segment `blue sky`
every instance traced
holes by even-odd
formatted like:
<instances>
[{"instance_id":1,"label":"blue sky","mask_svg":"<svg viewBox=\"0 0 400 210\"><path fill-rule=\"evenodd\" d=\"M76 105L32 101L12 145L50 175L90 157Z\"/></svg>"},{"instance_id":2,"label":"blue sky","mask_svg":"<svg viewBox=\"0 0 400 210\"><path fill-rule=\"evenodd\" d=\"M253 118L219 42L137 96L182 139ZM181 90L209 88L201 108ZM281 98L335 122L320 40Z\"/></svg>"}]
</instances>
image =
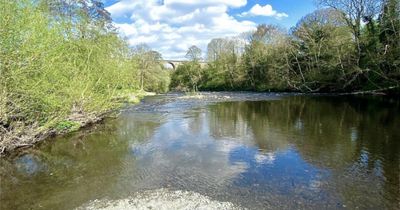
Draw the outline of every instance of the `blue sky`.
<instances>
[{"instance_id":1,"label":"blue sky","mask_svg":"<svg viewBox=\"0 0 400 210\"><path fill-rule=\"evenodd\" d=\"M242 33L254 30L257 24L263 23L280 25L288 29L296 24L300 18L316 9L313 0L220 0L106 0L105 4L107 9L111 14L115 24L119 29L119 33L126 38L131 46L143 43L147 44L153 49L159 51L167 59L183 59L188 48L192 45L198 45L205 53L208 42L213 38L238 36Z\"/></svg>"},{"instance_id":2,"label":"blue sky","mask_svg":"<svg viewBox=\"0 0 400 210\"><path fill-rule=\"evenodd\" d=\"M297 23L300 18L309 13L310 13L316 9L316 7L313 0L254 0L248 0L246 6L238 9L234 9L228 12L232 15L234 15L237 13L241 13L250 10L255 4L264 5L268 4L272 6L274 10L288 14L288 18L283 18L279 20L269 17L257 16L246 18L258 23L268 23L281 25L287 28L293 27Z\"/></svg>"}]
</instances>

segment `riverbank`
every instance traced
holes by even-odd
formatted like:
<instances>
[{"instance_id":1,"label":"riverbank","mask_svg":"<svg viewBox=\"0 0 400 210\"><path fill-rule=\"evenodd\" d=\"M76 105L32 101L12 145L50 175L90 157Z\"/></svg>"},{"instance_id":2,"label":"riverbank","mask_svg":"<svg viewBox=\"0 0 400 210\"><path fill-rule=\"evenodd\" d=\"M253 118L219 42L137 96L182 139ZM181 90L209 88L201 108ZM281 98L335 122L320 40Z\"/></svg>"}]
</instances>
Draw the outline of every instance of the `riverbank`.
<instances>
[{"instance_id":1,"label":"riverbank","mask_svg":"<svg viewBox=\"0 0 400 210\"><path fill-rule=\"evenodd\" d=\"M68 134L85 128L102 121L107 117L109 117L116 113L125 105L139 103L142 98L146 96L155 95L153 92L139 91L134 93L120 95L112 100L116 100L115 106L103 111L99 112L86 113L78 110L72 109L70 115L64 119L58 121L58 123L53 123L57 126L47 127L40 127L37 122L27 126L22 123L17 124L12 128L7 129L6 127L0 124L0 157L3 157L15 154L24 149L32 147L41 142L51 137Z\"/></svg>"}]
</instances>

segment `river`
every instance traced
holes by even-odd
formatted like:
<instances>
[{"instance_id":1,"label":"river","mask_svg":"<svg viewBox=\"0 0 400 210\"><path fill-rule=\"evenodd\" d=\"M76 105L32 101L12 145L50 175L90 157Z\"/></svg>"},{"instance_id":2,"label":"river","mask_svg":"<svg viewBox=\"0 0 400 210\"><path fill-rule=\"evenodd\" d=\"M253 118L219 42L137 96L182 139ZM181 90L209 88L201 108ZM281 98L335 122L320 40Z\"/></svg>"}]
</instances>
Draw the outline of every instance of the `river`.
<instances>
[{"instance_id":1,"label":"river","mask_svg":"<svg viewBox=\"0 0 400 210\"><path fill-rule=\"evenodd\" d=\"M118 117L107 119L102 123L82 131L48 140L34 148L25 151L17 157L0 159L0 209L75 209L116 207L122 202L134 208L162 205L167 208L183 208L190 209L204 205L208 208L223 209L241 208L254 209L400 209L400 100L384 96L341 96L262 93L203 93L194 97L177 94L170 94L147 97L138 105L125 108ZM179 205L163 203L181 199Z\"/></svg>"}]
</instances>

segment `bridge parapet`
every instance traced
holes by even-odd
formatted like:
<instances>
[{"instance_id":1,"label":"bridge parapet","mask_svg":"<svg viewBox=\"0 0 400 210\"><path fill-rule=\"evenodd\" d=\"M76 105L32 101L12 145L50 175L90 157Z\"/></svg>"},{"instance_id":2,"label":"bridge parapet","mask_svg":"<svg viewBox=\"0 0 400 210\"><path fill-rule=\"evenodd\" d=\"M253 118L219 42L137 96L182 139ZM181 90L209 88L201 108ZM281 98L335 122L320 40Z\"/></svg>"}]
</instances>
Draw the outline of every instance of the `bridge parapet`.
<instances>
[{"instance_id":1,"label":"bridge parapet","mask_svg":"<svg viewBox=\"0 0 400 210\"><path fill-rule=\"evenodd\" d=\"M189 61L185 60L163 60L164 65L165 64L169 64L174 68L172 69L176 70L178 66L182 65L184 63ZM199 63L202 69L203 68L207 65L207 62L203 61L199 61Z\"/></svg>"}]
</instances>

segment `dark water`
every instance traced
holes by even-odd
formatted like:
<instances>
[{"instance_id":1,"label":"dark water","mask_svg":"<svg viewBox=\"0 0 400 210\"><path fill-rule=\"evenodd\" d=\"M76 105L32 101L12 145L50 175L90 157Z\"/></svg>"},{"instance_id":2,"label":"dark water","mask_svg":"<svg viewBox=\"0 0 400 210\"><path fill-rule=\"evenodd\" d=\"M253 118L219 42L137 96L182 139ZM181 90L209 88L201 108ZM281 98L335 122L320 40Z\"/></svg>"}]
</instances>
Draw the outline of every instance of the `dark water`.
<instances>
[{"instance_id":1,"label":"dark water","mask_svg":"<svg viewBox=\"0 0 400 210\"><path fill-rule=\"evenodd\" d=\"M228 201L246 208L257 209L400 209L400 100L382 97L296 96L282 96L255 94L230 94L226 97L220 94L225 101L201 99L186 99L174 100L174 96L152 97L139 106L128 109L116 119L110 119L96 128L53 140L15 159L1 160L0 175L0 209L71 209L95 199L118 199L125 198L137 192L162 188L197 192L220 201Z\"/></svg>"}]
</instances>

